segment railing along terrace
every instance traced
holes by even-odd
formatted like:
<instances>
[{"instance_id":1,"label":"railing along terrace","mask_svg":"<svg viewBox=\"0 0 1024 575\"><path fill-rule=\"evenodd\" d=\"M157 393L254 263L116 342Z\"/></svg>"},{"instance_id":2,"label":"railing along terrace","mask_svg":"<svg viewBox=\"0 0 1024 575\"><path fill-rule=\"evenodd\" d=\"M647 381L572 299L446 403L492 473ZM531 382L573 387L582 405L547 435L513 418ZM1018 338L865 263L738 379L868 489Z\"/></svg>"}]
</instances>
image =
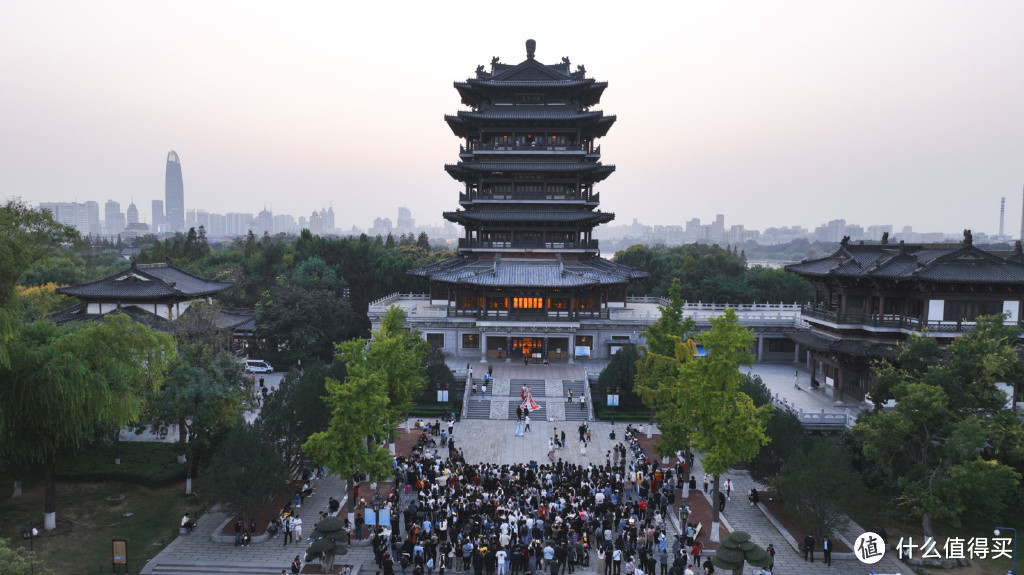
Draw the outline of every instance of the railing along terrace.
<instances>
[{"instance_id":1,"label":"railing along terrace","mask_svg":"<svg viewBox=\"0 0 1024 575\"><path fill-rule=\"evenodd\" d=\"M592 194L590 199L585 198L582 194L574 192L529 192L495 193L480 192L469 194L460 191L459 198L460 202L471 201L499 201L503 200L522 201L582 201L590 203L599 203L599 194Z\"/></svg>"},{"instance_id":2,"label":"railing along terrace","mask_svg":"<svg viewBox=\"0 0 1024 575\"><path fill-rule=\"evenodd\" d=\"M372 308L376 306L385 306L393 303L401 299L429 300L429 294L416 294L410 293L404 294L396 292L369 303L369 308Z\"/></svg>"},{"instance_id":3,"label":"railing along terrace","mask_svg":"<svg viewBox=\"0 0 1024 575\"><path fill-rule=\"evenodd\" d=\"M966 321L928 320L917 317L893 314L842 313L836 310L806 305L800 310L803 316L822 320L837 324L843 324L867 327L889 328L910 331L921 332L926 330L935 333L959 333L971 331L975 328L975 321ZM1019 321L1015 322L1018 327L1024 327L1024 322Z\"/></svg>"},{"instance_id":4,"label":"railing along terrace","mask_svg":"<svg viewBox=\"0 0 1024 575\"><path fill-rule=\"evenodd\" d=\"M609 309L595 310L550 310L546 312L542 310L535 311L515 310L492 310L458 309L449 306L447 317L469 317L480 320L515 321L575 321L591 319L609 319Z\"/></svg>"},{"instance_id":5,"label":"railing along terrace","mask_svg":"<svg viewBox=\"0 0 1024 575\"><path fill-rule=\"evenodd\" d=\"M794 414L803 426L816 429L851 429L856 422L856 415L846 410L827 410L823 408L819 410L805 410L797 407L776 393L772 399L775 405Z\"/></svg>"},{"instance_id":6,"label":"railing along terrace","mask_svg":"<svg viewBox=\"0 0 1024 575\"><path fill-rule=\"evenodd\" d=\"M469 240L461 237L458 242L458 248L465 248L504 249L597 249L598 245L598 240L583 241L575 242L551 242L522 240L504 241L491 241Z\"/></svg>"},{"instance_id":7,"label":"railing along terrace","mask_svg":"<svg viewBox=\"0 0 1024 575\"><path fill-rule=\"evenodd\" d=\"M532 143L506 143L502 144L482 143L474 143L469 146L460 146L460 154L482 151L540 151L563 152L571 152L593 154L600 154L600 146L588 148L587 146L576 143L554 144L542 144L534 142Z\"/></svg>"}]
</instances>

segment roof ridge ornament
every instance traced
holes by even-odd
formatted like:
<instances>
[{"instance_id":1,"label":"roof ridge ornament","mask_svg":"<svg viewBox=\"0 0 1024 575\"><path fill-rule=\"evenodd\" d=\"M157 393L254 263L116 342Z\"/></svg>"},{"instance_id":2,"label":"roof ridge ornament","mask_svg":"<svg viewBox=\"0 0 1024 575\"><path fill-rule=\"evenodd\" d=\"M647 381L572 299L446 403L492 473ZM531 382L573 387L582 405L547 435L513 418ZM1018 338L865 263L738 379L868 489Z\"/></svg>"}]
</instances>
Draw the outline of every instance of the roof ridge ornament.
<instances>
[{"instance_id":1,"label":"roof ridge ornament","mask_svg":"<svg viewBox=\"0 0 1024 575\"><path fill-rule=\"evenodd\" d=\"M526 45L527 59L531 60L535 58L536 41L532 39L527 39L525 45Z\"/></svg>"},{"instance_id":2,"label":"roof ridge ornament","mask_svg":"<svg viewBox=\"0 0 1024 575\"><path fill-rule=\"evenodd\" d=\"M964 237L962 245L966 246L970 246L973 244L973 240L972 231L969 229L965 229L963 233Z\"/></svg>"},{"instance_id":3,"label":"roof ridge ornament","mask_svg":"<svg viewBox=\"0 0 1024 575\"><path fill-rule=\"evenodd\" d=\"M881 244L883 245L888 245L889 241L889 233L890 232L886 231L882 233Z\"/></svg>"},{"instance_id":4,"label":"roof ridge ornament","mask_svg":"<svg viewBox=\"0 0 1024 575\"><path fill-rule=\"evenodd\" d=\"M840 243L841 247L844 248L848 247L850 239L850 236L846 235L848 236L843 236Z\"/></svg>"}]
</instances>

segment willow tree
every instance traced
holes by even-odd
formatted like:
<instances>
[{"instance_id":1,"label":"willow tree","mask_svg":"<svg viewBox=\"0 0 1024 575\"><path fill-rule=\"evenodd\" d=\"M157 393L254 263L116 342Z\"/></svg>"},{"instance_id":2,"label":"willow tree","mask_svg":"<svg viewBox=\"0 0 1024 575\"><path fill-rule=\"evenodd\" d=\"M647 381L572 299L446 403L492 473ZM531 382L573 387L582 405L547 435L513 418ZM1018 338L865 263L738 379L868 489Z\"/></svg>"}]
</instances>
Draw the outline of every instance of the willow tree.
<instances>
[{"instance_id":1,"label":"willow tree","mask_svg":"<svg viewBox=\"0 0 1024 575\"><path fill-rule=\"evenodd\" d=\"M0 367L9 365L8 345L21 320L21 308L14 304L15 286L24 273L36 262L46 257L53 248L61 244L78 240L78 233L73 228L59 224L48 211L31 209L19 199L13 199L0 206Z\"/></svg>"},{"instance_id":2,"label":"willow tree","mask_svg":"<svg viewBox=\"0 0 1024 575\"><path fill-rule=\"evenodd\" d=\"M0 419L7 424L0 440L0 453L43 464L46 482L44 527L48 530L55 528L56 500L54 477L55 458L60 453L73 453L82 449L97 429L119 429L136 422L142 413L147 399L163 382L168 365L175 353L172 338L117 314L96 322L77 323L66 327L40 322L22 327L10 347L11 366L0 370Z\"/></svg>"}]
</instances>

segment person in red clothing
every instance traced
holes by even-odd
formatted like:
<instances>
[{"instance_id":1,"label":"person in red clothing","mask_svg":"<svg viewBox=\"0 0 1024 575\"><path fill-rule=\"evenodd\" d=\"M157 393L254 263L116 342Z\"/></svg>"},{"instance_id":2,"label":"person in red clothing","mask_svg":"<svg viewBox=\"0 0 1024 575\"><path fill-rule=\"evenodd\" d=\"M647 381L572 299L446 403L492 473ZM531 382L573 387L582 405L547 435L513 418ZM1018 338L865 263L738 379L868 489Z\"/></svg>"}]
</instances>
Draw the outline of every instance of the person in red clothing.
<instances>
[{"instance_id":1,"label":"person in red clothing","mask_svg":"<svg viewBox=\"0 0 1024 575\"><path fill-rule=\"evenodd\" d=\"M691 554L693 557L693 562L696 566L700 564L699 559L701 555L702 550L702 546L699 541L695 541L693 546L691 550Z\"/></svg>"}]
</instances>

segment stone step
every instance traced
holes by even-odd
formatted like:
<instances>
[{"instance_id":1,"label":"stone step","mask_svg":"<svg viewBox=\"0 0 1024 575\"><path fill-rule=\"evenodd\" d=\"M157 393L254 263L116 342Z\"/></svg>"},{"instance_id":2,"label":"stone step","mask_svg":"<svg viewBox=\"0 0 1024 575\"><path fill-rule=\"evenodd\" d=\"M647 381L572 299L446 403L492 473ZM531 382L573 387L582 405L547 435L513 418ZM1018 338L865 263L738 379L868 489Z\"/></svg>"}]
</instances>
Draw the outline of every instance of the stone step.
<instances>
[{"instance_id":1,"label":"stone step","mask_svg":"<svg viewBox=\"0 0 1024 575\"><path fill-rule=\"evenodd\" d=\"M490 407L491 401L482 399L471 399L468 404L467 409L467 419L490 419Z\"/></svg>"},{"instance_id":2,"label":"stone step","mask_svg":"<svg viewBox=\"0 0 1024 575\"><path fill-rule=\"evenodd\" d=\"M521 388L525 385L530 389L532 394L535 399L546 396L545 380L521 379L510 379L510 394L517 396L521 394Z\"/></svg>"},{"instance_id":3,"label":"stone step","mask_svg":"<svg viewBox=\"0 0 1024 575\"><path fill-rule=\"evenodd\" d=\"M271 567L240 563L206 564L171 563L158 563L148 570L144 569L145 573L160 575L178 574L183 575L280 575L282 567Z\"/></svg>"},{"instance_id":4,"label":"stone step","mask_svg":"<svg viewBox=\"0 0 1024 575\"><path fill-rule=\"evenodd\" d=\"M530 412L531 421L534 422L546 420L546 414L547 414L545 406L543 402L538 402L541 408ZM508 415L509 419L514 420L516 419L516 408L520 406L522 402L510 402Z\"/></svg>"}]
</instances>

